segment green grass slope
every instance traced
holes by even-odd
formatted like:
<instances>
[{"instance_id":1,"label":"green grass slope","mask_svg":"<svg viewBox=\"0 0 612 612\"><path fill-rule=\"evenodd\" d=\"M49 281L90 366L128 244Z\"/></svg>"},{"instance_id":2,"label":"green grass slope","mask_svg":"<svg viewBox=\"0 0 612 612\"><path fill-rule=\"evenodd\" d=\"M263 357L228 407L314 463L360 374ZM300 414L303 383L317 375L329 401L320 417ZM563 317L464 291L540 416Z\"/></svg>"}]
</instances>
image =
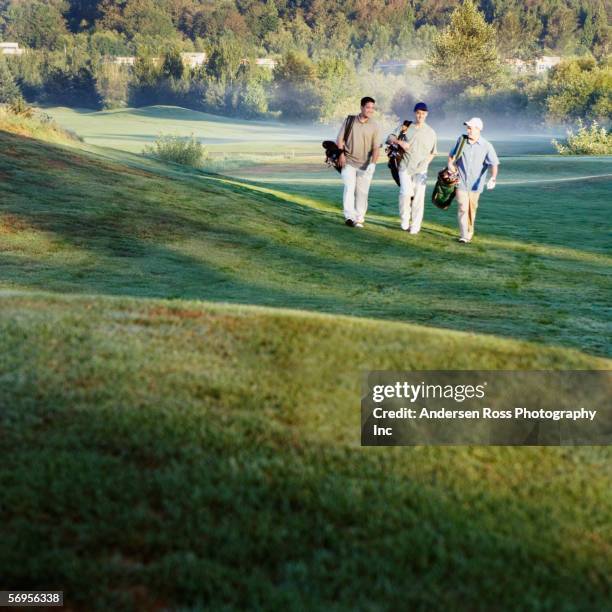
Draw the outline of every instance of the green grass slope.
<instances>
[{"instance_id":1,"label":"green grass slope","mask_svg":"<svg viewBox=\"0 0 612 612\"><path fill-rule=\"evenodd\" d=\"M545 246L610 255L612 246L607 219L609 208L609 191L612 184L611 157L569 157L538 155L502 156L498 184L494 191L484 190L479 207L476 227L478 244L485 247L496 246L490 239L498 238L525 247ZM318 201L340 202L342 185L338 175L318 162L260 163L247 168L237 168L225 172L239 180L281 191L287 196L307 196ZM368 215L374 213L399 222L397 210L398 189L384 163L379 163L370 193ZM452 204L448 211L440 211L428 201L435 181L435 171L442 168L445 162L439 159L433 161L430 168L425 211L425 228L435 230L439 224L457 233L456 204Z\"/></svg>"},{"instance_id":2,"label":"green grass slope","mask_svg":"<svg viewBox=\"0 0 612 612\"><path fill-rule=\"evenodd\" d=\"M584 215L589 231L577 228L581 243L556 241L546 221L528 222L527 239L521 241L520 219L508 223L511 235L504 237L491 231L484 203L480 214L484 227L470 248L454 243L455 229L429 209L425 229L416 239L399 231L397 221L374 203L367 230L359 233L343 226L341 214L330 193L306 195L257 184L214 177L193 171L166 168L128 153L106 150L87 151L0 134L0 162L4 191L0 211L2 243L0 285L12 288L151 297L198 299L276 306L396 320L477 333L486 333L573 348L609 357L610 321L608 303L611 258L605 251L600 222ZM521 205L523 214L529 213L529 203ZM538 243L537 230L547 233Z\"/></svg>"},{"instance_id":3,"label":"green grass slope","mask_svg":"<svg viewBox=\"0 0 612 612\"><path fill-rule=\"evenodd\" d=\"M130 299L11 294L0 295L0 428L2 510L0 560L3 584L16 588L62 588L74 609L152 610L189 604L190 609L447 609L602 610L610 596L610 526L609 451L605 448L359 448L359 371L368 368L578 367L606 367L607 362L568 351L383 322L258 308Z\"/></svg>"},{"instance_id":4,"label":"green grass slope","mask_svg":"<svg viewBox=\"0 0 612 612\"><path fill-rule=\"evenodd\" d=\"M610 595L610 454L607 448L360 448L358 390L365 369L609 369L602 332L606 324L604 302L581 308L575 297L579 291L604 291L606 256L598 251L485 237L485 249L459 250L446 227L431 224L419 243L410 243L381 211L362 235L345 228L327 199L294 194L180 169L168 169L125 153L84 148L77 144L52 145L0 132L0 396L0 576L9 588L62 588L72 609L209 609L489 609L604 610ZM574 309L561 325L536 319L566 306Z\"/></svg>"}]
</instances>

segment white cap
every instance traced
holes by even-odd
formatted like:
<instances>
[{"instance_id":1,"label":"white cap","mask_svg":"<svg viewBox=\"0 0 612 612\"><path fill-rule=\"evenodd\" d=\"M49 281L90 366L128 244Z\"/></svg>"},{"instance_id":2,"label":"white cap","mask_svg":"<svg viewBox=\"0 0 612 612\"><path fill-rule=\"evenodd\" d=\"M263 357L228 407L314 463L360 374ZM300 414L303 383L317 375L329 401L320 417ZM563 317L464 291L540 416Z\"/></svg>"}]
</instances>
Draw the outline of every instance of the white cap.
<instances>
[{"instance_id":1,"label":"white cap","mask_svg":"<svg viewBox=\"0 0 612 612\"><path fill-rule=\"evenodd\" d=\"M464 125L471 127L475 127L481 130L483 130L484 126L482 121L481 119L477 117L473 117L468 121L464 122Z\"/></svg>"}]
</instances>

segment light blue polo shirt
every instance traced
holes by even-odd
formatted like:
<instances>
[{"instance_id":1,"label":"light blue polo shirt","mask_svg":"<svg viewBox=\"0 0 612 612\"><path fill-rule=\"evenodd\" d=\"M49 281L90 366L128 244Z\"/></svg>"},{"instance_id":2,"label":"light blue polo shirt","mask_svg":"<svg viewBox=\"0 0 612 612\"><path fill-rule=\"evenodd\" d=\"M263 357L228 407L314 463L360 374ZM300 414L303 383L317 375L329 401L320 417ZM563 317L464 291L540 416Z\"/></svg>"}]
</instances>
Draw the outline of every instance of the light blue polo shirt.
<instances>
[{"instance_id":1,"label":"light blue polo shirt","mask_svg":"<svg viewBox=\"0 0 612 612\"><path fill-rule=\"evenodd\" d=\"M461 158L456 163L459 172L460 182L456 189L463 191L482 192L486 183L486 178L488 167L499 165L499 160L492 144L480 135L478 140L472 144L468 141L465 144ZM449 155L454 156L463 137L459 137L455 145Z\"/></svg>"}]
</instances>

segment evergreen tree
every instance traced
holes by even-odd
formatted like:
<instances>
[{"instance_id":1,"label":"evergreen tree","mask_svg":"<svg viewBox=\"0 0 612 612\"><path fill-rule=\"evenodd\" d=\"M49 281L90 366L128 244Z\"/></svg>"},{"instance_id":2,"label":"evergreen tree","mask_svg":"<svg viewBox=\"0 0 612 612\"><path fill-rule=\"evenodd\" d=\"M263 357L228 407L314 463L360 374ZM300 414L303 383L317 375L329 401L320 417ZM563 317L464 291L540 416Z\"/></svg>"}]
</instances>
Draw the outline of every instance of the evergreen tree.
<instances>
[{"instance_id":1,"label":"evergreen tree","mask_svg":"<svg viewBox=\"0 0 612 612\"><path fill-rule=\"evenodd\" d=\"M455 9L451 16L450 24L434 38L433 48L428 58L428 62L433 82L448 94L457 94L469 87L481 85L490 86L496 83L501 73L501 66L496 43L496 32L493 26L486 23L483 14L479 12L473 0L465 0L463 4Z\"/></svg>"},{"instance_id":2,"label":"evergreen tree","mask_svg":"<svg viewBox=\"0 0 612 612\"><path fill-rule=\"evenodd\" d=\"M161 78L160 71L150 56L146 54L137 57L133 68L132 81L129 93L129 104L136 106L155 104L159 102L159 85Z\"/></svg>"},{"instance_id":3,"label":"evergreen tree","mask_svg":"<svg viewBox=\"0 0 612 612\"><path fill-rule=\"evenodd\" d=\"M208 75L212 78L219 80L232 82L236 79L244 54L244 50L239 42L234 35L230 33L222 37L215 46L212 52L206 68Z\"/></svg>"},{"instance_id":4,"label":"evergreen tree","mask_svg":"<svg viewBox=\"0 0 612 612\"><path fill-rule=\"evenodd\" d=\"M150 36L171 37L175 32L170 16L162 7L152 0L128 0L123 14L126 26L126 30L132 37L137 34Z\"/></svg>"},{"instance_id":5,"label":"evergreen tree","mask_svg":"<svg viewBox=\"0 0 612 612\"><path fill-rule=\"evenodd\" d=\"M96 90L100 98L104 108L120 108L127 106L128 96L129 77L128 68L111 63L103 62L98 66L95 74Z\"/></svg>"},{"instance_id":6,"label":"evergreen tree","mask_svg":"<svg viewBox=\"0 0 612 612\"><path fill-rule=\"evenodd\" d=\"M0 103L12 103L21 98L21 93L8 66L4 57L0 56Z\"/></svg>"},{"instance_id":7,"label":"evergreen tree","mask_svg":"<svg viewBox=\"0 0 612 612\"><path fill-rule=\"evenodd\" d=\"M578 41L575 35L578 24L577 13L569 8L563 5L554 7L546 19L543 44L550 49L555 51L561 54L566 53L573 53L577 45Z\"/></svg>"},{"instance_id":8,"label":"evergreen tree","mask_svg":"<svg viewBox=\"0 0 612 612\"><path fill-rule=\"evenodd\" d=\"M166 78L172 78L177 80L182 78L184 71L184 66L181 58L180 53L177 49L171 49L165 53L163 58L162 73Z\"/></svg>"},{"instance_id":9,"label":"evergreen tree","mask_svg":"<svg viewBox=\"0 0 612 612\"><path fill-rule=\"evenodd\" d=\"M99 108L103 105L96 87L96 83L90 66L78 66L66 65L54 67L50 70L44 85L44 96L47 103L70 106L90 108Z\"/></svg>"}]
</instances>

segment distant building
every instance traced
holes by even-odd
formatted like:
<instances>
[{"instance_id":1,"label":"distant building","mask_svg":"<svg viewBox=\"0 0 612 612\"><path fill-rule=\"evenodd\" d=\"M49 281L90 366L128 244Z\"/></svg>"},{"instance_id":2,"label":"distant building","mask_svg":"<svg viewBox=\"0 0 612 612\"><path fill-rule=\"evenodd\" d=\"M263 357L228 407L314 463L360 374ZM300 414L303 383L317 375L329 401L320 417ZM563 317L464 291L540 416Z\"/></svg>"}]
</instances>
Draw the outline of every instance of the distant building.
<instances>
[{"instance_id":1,"label":"distant building","mask_svg":"<svg viewBox=\"0 0 612 612\"><path fill-rule=\"evenodd\" d=\"M407 60L406 67L409 69L416 69L421 66L425 64L425 60L423 59L413 59L411 60Z\"/></svg>"},{"instance_id":2,"label":"distant building","mask_svg":"<svg viewBox=\"0 0 612 612\"><path fill-rule=\"evenodd\" d=\"M138 58L134 56L111 56L106 58L105 62L121 65L134 66ZM161 65L163 58L159 57L152 57L148 58L153 65L157 66Z\"/></svg>"},{"instance_id":3,"label":"distant building","mask_svg":"<svg viewBox=\"0 0 612 612\"><path fill-rule=\"evenodd\" d=\"M505 64L509 65L512 71L519 74L526 73L530 71L530 64L522 59L516 58L509 58L505 60Z\"/></svg>"},{"instance_id":4,"label":"distant building","mask_svg":"<svg viewBox=\"0 0 612 612\"><path fill-rule=\"evenodd\" d=\"M421 59L408 59L406 60L387 60L381 61L376 64L376 68L386 73L394 73L399 74L407 70L415 70L425 63L425 60Z\"/></svg>"},{"instance_id":5,"label":"distant building","mask_svg":"<svg viewBox=\"0 0 612 612\"><path fill-rule=\"evenodd\" d=\"M255 58L253 61L254 65L261 67L267 68L272 70L278 65L278 61L272 58ZM252 61L248 58L243 58L239 61L241 65L247 65Z\"/></svg>"},{"instance_id":6,"label":"distant building","mask_svg":"<svg viewBox=\"0 0 612 612\"><path fill-rule=\"evenodd\" d=\"M535 62L535 73L540 74L546 72L561 62L561 57L557 56L543 56L536 59Z\"/></svg>"},{"instance_id":7,"label":"distant building","mask_svg":"<svg viewBox=\"0 0 612 612\"><path fill-rule=\"evenodd\" d=\"M532 61L527 61L517 58L508 58L504 60L514 73L525 73L534 72L537 74L541 74L546 72L561 62L562 58L558 56L542 56Z\"/></svg>"},{"instance_id":8,"label":"distant building","mask_svg":"<svg viewBox=\"0 0 612 612\"><path fill-rule=\"evenodd\" d=\"M256 58L255 61L255 65L262 67L264 67L270 69L274 69L278 65L278 61L274 59L270 58Z\"/></svg>"},{"instance_id":9,"label":"distant building","mask_svg":"<svg viewBox=\"0 0 612 612\"><path fill-rule=\"evenodd\" d=\"M128 65L133 66L137 58L133 56L114 56L110 58L110 62L115 64L122 65Z\"/></svg>"},{"instance_id":10,"label":"distant building","mask_svg":"<svg viewBox=\"0 0 612 612\"><path fill-rule=\"evenodd\" d=\"M185 66L192 68L205 64L207 60L207 56L205 52L181 52L180 55L182 61Z\"/></svg>"},{"instance_id":11,"label":"distant building","mask_svg":"<svg viewBox=\"0 0 612 612\"><path fill-rule=\"evenodd\" d=\"M3 55L22 55L26 50L19 48L19 44L15 42L0 42L0 53Z\"/></svg>"},{"instance_id":12,"label":"distant building","mask_svg":"<svg viewBox=\"0 0 612 612\"><path fill-rule=\"evenodd\" d=\"M407 63L405 60L389 60L377 62L376 67L381 70L387 72L399 72L403 71L406 67Z\"/></svg>"}]
</instances>

